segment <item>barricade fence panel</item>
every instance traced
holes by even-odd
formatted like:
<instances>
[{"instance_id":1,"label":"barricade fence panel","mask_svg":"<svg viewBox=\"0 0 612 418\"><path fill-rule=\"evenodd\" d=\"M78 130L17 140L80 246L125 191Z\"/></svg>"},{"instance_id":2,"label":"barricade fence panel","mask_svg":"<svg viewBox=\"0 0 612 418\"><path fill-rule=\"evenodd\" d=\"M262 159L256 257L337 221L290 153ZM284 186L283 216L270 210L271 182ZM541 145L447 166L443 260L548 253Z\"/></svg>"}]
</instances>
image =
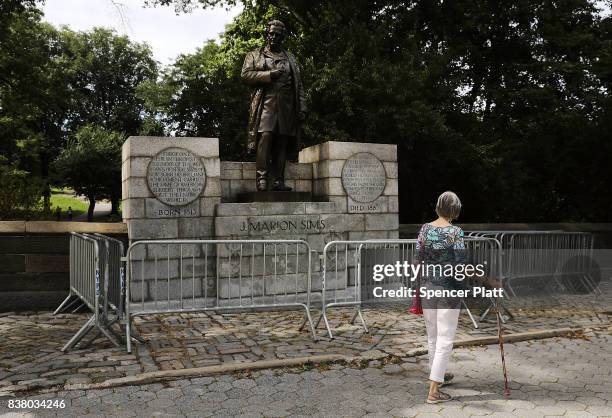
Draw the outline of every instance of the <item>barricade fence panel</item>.
<instances>
[{"instance_id":1,"label":"barricade fence panel","mask_svg":"<svg viewBox=\"0 0 612 418\"><path fill-rule=\"evenodd\" d=\"M89 343L101 332L118 347L120 338L114 334L111 328L112 324L120 320L122 316L123 302L122 298L123 252L123 245L120 241L98 234L87 234L71 233L70 244L70 288L69 295L56 310L56 314L69 308L77 307L73 312L79 309L82 305L86 305L93 314L77 333L67 343L61 350L66 351L72 348L88 334L91 330L95 329L96 333ZM115 318L111 319L109 315L109 311L115 312Z\"/></svg>"},{"instance_id":2,"label":"barricade fence panel","mask_svg":"<svg viewBox=\"0 0 612 418\"><path fill-rule=\"evenodd\" d=\"M367 332L367 328L360 309L362 305L400 303L409 307L413 300L408 291L419 291L420 279L410 274L411 266L415 266L421 261L418 257L416 240L369 240L367 241L332 241L325 246L322 257L323 269L322 313L317 322L316 327L323 321L329 336L333 338L330 324L327 316L329 309L338 306L355 306L355 311L351 322L359 318ZM501 287L500 264L500 245L497 240L490 238L473 238L469 237L464 240L465 246L461 263L455 264L471 265L482 264L482 277L478 280L470 278L462 279L464 287L471 289L476 287L481 288ZM462 301L462 305L468 313L475 327L479 326L466 304ZM490 298L485 298L488 307L491 303ZM457 269L457 277L464 274Z\"/></svg>"},{"instance_id":3,"label":"barricade fence panel","mask_svg":"<svg viewBox=\"0 0 612 418\"><path fill-rule=\"evenodd\" d=\"M106 298L110 308L117 312L119 318L123 315L125 292L125 270L123 258L125 255L125 250L123 242L117 239L99 234L92 234L98 239L103 241L107 247L108 261L108 290Z\"/></svg>"},{"instance_id":4,"label":"barricade fence panel","mask_svg":"<svg viewBox=\"0 0 612 418\"><path fill-rule=\"evenodd\" d=\"M531 296L535 290L548 293L565 289L560 280L566 284L566 288L593 292L597 292L597 283L591 279L589 271L593 252L593 237L591 233L556 231L470 231L469 236L490 237L498 240L502 248L502 274L505 286L514 296L521 295ZM556 290L550 287L551 282L559 285Z\"/></svg>"},{"instance_id":5,"label":"barricade fence panel","mask_svg":"<svg viewBox=\"0 0 612 418\"><path fill-rule=\"evenodd\" d=\"M75 311L84 305L94 312L96 305L96 287L99 286L99 281L101 276L100 249L96 240L88 237L84 234L70 233L69 250L70 254L69 261L70 268L69 277L69 295L60 305L53 314L56 314L64 310L72 309L76 307Z\"/></svg>"},{"instance_id":6,"label":"barricade fence panel","mask_svg":"<svg viewBox=\"0 0 612 418\"><path fill-rule=\"evenodd\" d=\"M307 242L302 240L155 240L151 241L139 241L132 244L127 251L127 324L126 328L128 348L130 352L131 318L136 315L169 312L264 308L296 307L305 309L305 322L309 322L315 338L310 312L312 252Z\"/></svg>"},{"instance_id":7,"label":"barricade fence panel","mask_svg":"<svg viewBox=\"0 0 612 418\"><path fill-rule=\"evenodd\" d=\"M382 266L411 265L419 262L416 240L382 240L334 241L327 243L320 257L302 240L160 240L135 242L125 251L122 241L98 234L72 234L70 242L70 294L56 312L84 304L93 312L93 316L63 349L71 348L93 327L117 344L110 326L125 316L127 347L131 350L131 320L134 316L154 313L262 308L267 309L296 307L305 309L304 325L309 321L314 339L315 332L310 313L313 304L320 305L322 314L317 323L323 320L329 336L333 337L327 314L335 306L353 306L355 310L352 321L359 319L367 330L360 307L365 304L400 303L410 307L413 297L405 297L404 289L417 289L420 283L401 274L384 274L384 280L375 279ZM526 282L548 292L594 293L599 291L599 279L593 273L593 240L591 234L559 231L467 231L462 263L483 266L484 277L466 279L462 286L471 289L482 286L505 290L504 298L516 297L518 282ZM461 303L476 328L479 324L469 310L477 305L466 297ZM484 312L479 320L484 320L494 303L492 298L479 299ZM513 316L502 303L498 303L507 314L502 320ZM376 294L384 291L387 296L381 297Z\"/></svg>"}]
</instances>

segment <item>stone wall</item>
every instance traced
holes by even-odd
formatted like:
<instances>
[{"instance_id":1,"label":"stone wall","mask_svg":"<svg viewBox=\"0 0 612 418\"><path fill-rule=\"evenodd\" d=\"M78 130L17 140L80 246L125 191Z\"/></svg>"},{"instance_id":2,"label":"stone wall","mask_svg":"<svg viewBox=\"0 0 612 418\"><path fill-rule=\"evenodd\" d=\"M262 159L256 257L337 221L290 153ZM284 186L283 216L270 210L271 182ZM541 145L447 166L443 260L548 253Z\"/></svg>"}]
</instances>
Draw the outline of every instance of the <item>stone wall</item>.
<instances>
[{"instance_id":1,"label":"stone wall","mask_svg":"<svg viewBox=\"0 0 612 418\"><path fill-rule=\"evenodd\" d=\"M56 222L52 221L0 221L0 312L19 310L26 310L55 309L68 294L69 284L69 232L74 231L92 233L96 232L127 239L125 226L121 223Z\"/></svg>"}]
</instances>

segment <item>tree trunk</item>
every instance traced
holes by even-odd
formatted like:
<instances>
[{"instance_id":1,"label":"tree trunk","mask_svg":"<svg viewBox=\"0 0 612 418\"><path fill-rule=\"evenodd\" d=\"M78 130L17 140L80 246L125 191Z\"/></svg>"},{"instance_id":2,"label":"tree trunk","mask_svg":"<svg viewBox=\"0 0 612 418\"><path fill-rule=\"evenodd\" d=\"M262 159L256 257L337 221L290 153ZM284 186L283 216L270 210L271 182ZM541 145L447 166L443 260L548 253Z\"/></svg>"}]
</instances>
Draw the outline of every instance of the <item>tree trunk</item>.
<instances>
[{"instance_id":1,"label":"tree trunk","mask_svg":"<svg viewBox=\"0 0 612 418\"><path fill-rule=\"evenodd\" d=\"M50 213L51 209L50 196L51 198L51 190L49 184L47 183L43 191L43 209L44 213Z\"/></svg>"},{"instance_id":2,"label":"tree trunk","mask_svg":"<svg viewBox=\"0 0 612 418\"><path fill-rule=\"evenodd\" d=\"M119 213L120 195L117 193L113 192L110 197L111 203L111 215L119 215Z\"/></svg>"},{"instance_id":3,"label":"tree trunk","mask_svg":"<svg viewBox=\"0 0 612 418\"><path fill-rule=\"evenodd\" d=\"M89 202L88 212L87 217L88 222L92 222L93 220L94 211L95 207L96 201L94 196L88 196Z\"/></svg>"}]
</instances>

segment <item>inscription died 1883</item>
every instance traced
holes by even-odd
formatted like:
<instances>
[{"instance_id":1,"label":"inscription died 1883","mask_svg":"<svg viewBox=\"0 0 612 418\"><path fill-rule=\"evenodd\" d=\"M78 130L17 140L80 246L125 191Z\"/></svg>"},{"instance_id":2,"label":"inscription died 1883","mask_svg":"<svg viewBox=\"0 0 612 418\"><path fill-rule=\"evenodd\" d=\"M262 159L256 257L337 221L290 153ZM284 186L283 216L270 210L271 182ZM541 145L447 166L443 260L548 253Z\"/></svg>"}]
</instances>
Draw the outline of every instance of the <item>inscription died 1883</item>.
<instances>
[{"instance_id":1,"label":"inscription died 1883","mask_svg":"<svg viewBox=\"0 0 612 418\"><path fill-rule=\"evenodd\" d=\"M163 150L154 156L148 166L147 175L147 179L149 188L159 201L172 206L180 206L188 204L198 198L205 185L206 179L206 175L204 167L200 159L193 153L185 149L176 147L172 147Z\"/></svg>"},{"instance_id":2,"label":"inscription died 1883","mask_svg":"<svg viewBox=\"0 0 612 418\"><path fill-rule=\"evenodd\" d=\"M344 164L341 176L342 184L348 196L356 202L366 203L375 201L384 191L386 184L386 173L383 164L377 157L370 153L365 152L352 155Z\"/></svg>"}]
</instances>

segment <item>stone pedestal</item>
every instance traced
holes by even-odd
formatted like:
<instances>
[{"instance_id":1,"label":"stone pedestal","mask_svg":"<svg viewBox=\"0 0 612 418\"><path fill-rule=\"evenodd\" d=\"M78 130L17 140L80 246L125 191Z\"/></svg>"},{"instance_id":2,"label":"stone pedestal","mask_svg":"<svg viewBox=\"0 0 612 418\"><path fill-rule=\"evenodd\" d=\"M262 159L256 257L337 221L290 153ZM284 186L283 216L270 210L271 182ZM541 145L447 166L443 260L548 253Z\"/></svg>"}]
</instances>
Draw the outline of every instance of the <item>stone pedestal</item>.
<instances>
[{"instance_id":1,"label":"stone pedestal","mask_svg":"<svg viewBox=\"0 0 612 418\"><path fill-rule=\"evenodd\" d=\"M309 192L295 192L265 191L258 191L254 192L246 192L238 194L237 199L238 203L261 202L301 202L312 201L312 194Z\"/></svg>"},{"instance_id":2,"label":"stone pedestal","mask_svg":"<svg viewBox=\"0 0 612 418\"><path fill-rule=\"evenodd\" d=\"M123 184L123 215L128 227L130 241L153 239L282 239L305 240L313 252L311 266L313 290L321 289L319 256L329 241L399 238L397 163L396 145L382 144L329 142L304 149L299 153L299 163L287 163L286 184L294 188L294 192L257 192L255 185L255 163L219 161L218 139L209 138L184 138L130 137L123 146L122 180ZM285 263L284 268L291 273L291 283L283 284L283 274L268 278L269 272L259 270L270 254L235 253L233 246L224 244L218 247L187 244L171 248L164 243L134 252L132 287L132 301L156 299L156 295L167 295L168 299L179 297L205 298L217 296L221 299L234 297L279 295L296 286L306 290L308 264L303 249L285 250L284 259L291 260L295 255L295 266ZM257 278L254 283L243 284L231 278L235 271ZM184 287L184 277L192 278ZM218 282L218 289L210 286ZM237 203L246 198L249 202ZM330 286L334 279L330 274Z\"/></svg>"},{"instance_id":3,"label":"stone pedestal","mask_svg":"<svg viewBox=\"0 0 612 418\"><path fill-rule=\"evenodd\" d=\"M313 164L312 191L315 197L322 198L337 203L343 212L347 213L386 214L390 216L371 216L367 217L369 224L381 223L398 230L398 185L397 146L389 144L359 143L346 142L327 142L301 150L298 161L302 164Z\"/></svg>"},{"instance_id":4,"label":"stone pedestal","mask_svg":"<svg viewBox=\"0 0 612 418\"><path fill-rule=\"evenodd\" d=\"M253 193L257 192L255 180L256 178L256 167L255 162L243 162L221 161L221 185L223 202L238 202L239 196L248 193ZM300 193L312 193L312 164L304 164L287 162L285 172L285 184L293 189L293 192Z\"/></svg>"}]
</instances>

